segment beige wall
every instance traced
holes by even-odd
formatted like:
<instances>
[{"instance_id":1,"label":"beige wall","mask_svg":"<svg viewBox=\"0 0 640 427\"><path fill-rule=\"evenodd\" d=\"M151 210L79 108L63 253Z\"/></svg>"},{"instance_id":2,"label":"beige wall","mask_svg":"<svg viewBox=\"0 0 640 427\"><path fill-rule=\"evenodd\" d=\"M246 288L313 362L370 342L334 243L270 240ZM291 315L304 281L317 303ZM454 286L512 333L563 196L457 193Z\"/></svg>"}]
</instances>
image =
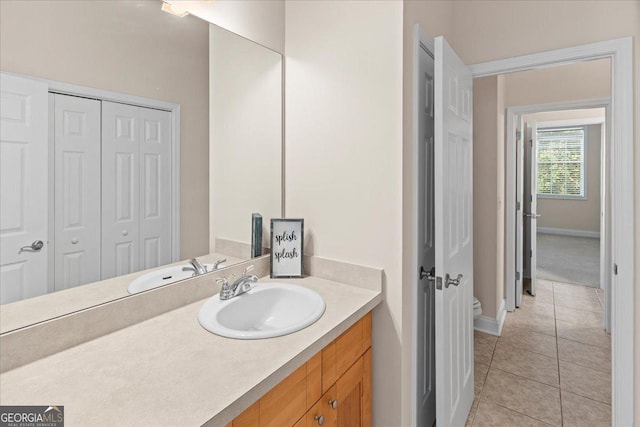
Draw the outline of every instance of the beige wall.
<instances>
[{"instance_id":1,"label":"beige wall","mask_svg":"<svg viewBox=\"0 0 640 427\"><path fill-rule=\"evenodd\" d=\"M0 69L11 72L181 104L181 258L188 258L208 252L208 24L194 17L178 18L161 11L158 2L80 1L0 1Z\"/></svg>"},{"instance_id":2,"label":"beige wall","mask_svg":"<svg viewBox=\"0 0 640 427\"><path fill-rule=\"evenodd\" d=\"M217 0L213 1L191 0L169 0L170 3L174 3L192 14L248 39L260 44L282 54L285 48L284 22L285 14L285 0Z\"/></svg>"},{"instance_id":3,"label":"beige wall","mask_svg":"<svg viewBox=\"0 0 640 427\"><path fill-rule=\"evenodd\" d=\"M221 238L251 244L251 213L260 213L263 217L263 226L267 232L263 237L268 238L270 218L281 218L282 204L282 56L277 53L212 24L210 30L210 194L210 252L224 253L215 249L215 238Z\"/></svg>"},{"instance_id":4,"label":"beige wall","mask_svg":"<svg viewBox=\"0 0 640 427\"><path fill-rule=\"evenodd\" d=\"M586 129L585 137L586 145L586 199L555 199L538 197L537 204L537 213L542 215L538 220L538 227L565 229L581 231L600 232L600 210L601 202L600 198L601 144L601 125L588 125ZM527 121L532 120L530 117Z\"/></svg>"},{"instance_id":5,"label":"beige wall","mask_svg":"<svg viewBox=\"0 0 640 427\"><path fill-rule=\"evenodd\" d=\"M474 161L473 165L474 191L474 294L482 303L483 315L495 318L504 296L496 291L503 288L502 256L504 249L504 210L502 192L498 190L499 183L504 181L503 163L504 159L504 114L499 110L504 109L504 76L493 76L474 80L473 103L474 131ZM478 224L476 218L487 218L486 222ZM487 253L493 255L487 258Z\"/></svg>"},{"instance_id":6,"label":"beige wall","mask_svg":"<svg viewBox=\"0 0 640 427\"><path fill-rule=\"evenodd\" d=\"M635 147L640 146L638 131L640 117L638 104L640 97L640 42L640 1L560 1L548 2L526 1L476 1L460 0L454 2L454 37L451 44L466 63L471 64L566 47L629 36L634 36L634 66L635 88L629 88L634 93ZM634 283L636 347L636 355L640 354L640 290L640 272L636 272ZM635 174L634 178L636 209L635 219L639 217L640 189L640 150L636 149L634 154ZM635 222L635 266L640 265L640 221ZM640 361L635 365L635 394L640 397ZM640 405L636 405L635 422L640 426Z\"/></svg>"},{"instance_id":7,"label":"beige wall","mask_svg":"<svg viewBox=\"0 0 640 427\"><path fill-rule=\"evenodd\" d=\"M402 251L402 150L401 142L402 132L402 3L371 1L294 1L286 3L286 215L305 218L305 252L329 258L384 268L384 302L373 311L373 382L374 398L373 413L376 427L399 425L401 413L401 354L402 280L401 273Z\"/></svg>"},{"instance_id":8,"label":"beige wall","mask_svg":"<svg viewBox=\"0 0 640 427\"><path fill-rule=\"evenodd\" d=\"M505 75L507 88L506 101L507 106L531 105L610 97L610 59L603 59L535 70L524 71Z\"/></svg>"}]
</instances>

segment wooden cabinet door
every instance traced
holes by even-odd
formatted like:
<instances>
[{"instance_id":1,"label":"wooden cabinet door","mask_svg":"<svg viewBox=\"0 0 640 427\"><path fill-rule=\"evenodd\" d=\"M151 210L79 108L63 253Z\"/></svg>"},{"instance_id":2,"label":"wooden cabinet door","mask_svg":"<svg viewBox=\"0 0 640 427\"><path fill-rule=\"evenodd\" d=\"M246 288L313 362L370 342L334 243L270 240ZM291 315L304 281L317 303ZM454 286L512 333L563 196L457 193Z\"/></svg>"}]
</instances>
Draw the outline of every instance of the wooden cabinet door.
<instances>
[{"instance_id":1,"label":"wooden cabinet door","mask_svg":"<svg viewBox=\"0 0 640 427\"><path fill-rule=\"evenodd\" d=\"M313 405L305 415L306 421L305 427L318 427L321 425L324 427L337 427L337 412L338 404L332 404L337 401L336 386L334 385Z\"/></svg>"},{"instance_id":2,"label":"wooden cabinet door","mask_svg":"<svg viewBox=\"0 0 640 427\"><path fill-rule=\"evenodd\" d=\"M339 378L336 384L336 393L338 402L337 415L337 427L358 427L362 425L363 406L362 405L364 363L362 356L347 370L343 376Z\"/></svg>"},{"instance_id":3,"label":"wooden cabinet door","mask_svg":"<svg viewBox=\"0 0 640 427\"><path fill-rule=\"evenodd\" d=\"M305 413L307 408L306 395L307 388L306 373L306 363L291 374L259 400L259 422L261 427L274 427L293 426Z\"/></svg>"}]
</instances>

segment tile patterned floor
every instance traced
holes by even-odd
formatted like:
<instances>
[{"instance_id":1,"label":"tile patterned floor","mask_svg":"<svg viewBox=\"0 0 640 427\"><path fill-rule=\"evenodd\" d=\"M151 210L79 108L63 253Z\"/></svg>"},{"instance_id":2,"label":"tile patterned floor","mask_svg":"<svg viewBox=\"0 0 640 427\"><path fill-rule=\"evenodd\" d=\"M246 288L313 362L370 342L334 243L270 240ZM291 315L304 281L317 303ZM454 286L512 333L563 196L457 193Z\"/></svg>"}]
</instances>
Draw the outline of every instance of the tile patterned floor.
<instances>
[{"instance_id":1,"label":"tile patterned floor","mask_svg":"<svg viewBox=\"0 0 640 427\"><path fill-rule=\"evenodd\" d=\"M570 426L595 427L611 425L611 351L610 336L602 330L603 298L600 290L583 286L542 280L538 280L537 297L523 296L522 307L507 315L501 338L477 332L474 339L475 361L475 397L466 425L476 427L546 426Z\"/></svg>"}]
</instances>

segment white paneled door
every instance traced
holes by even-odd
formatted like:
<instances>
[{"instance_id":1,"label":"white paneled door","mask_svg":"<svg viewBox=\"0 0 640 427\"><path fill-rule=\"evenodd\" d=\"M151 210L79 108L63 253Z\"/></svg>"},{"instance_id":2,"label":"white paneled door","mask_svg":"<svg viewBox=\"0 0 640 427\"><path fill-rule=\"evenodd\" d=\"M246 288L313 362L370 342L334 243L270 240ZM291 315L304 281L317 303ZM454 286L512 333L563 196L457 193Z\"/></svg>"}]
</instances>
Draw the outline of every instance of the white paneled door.
<instances>
[{"instance_id":1,"label":"white paneled door","mask_svg":"<svg viewBox=\"0 0 640 427\"><path fill-rule=\"evenodd\" d=\"M434 39L435 53L435 142L434 146L436 250L435 268L438 277L435 296L435 315L436 403L437 426L444 427L464 425L474 397L473 348L473 269L472 190L473 186L472 105L472 74L442 37Z\"/></svg>"},{"instance_id":2,"label":"white paneled door","mask_svg":"<svg viewBox=\"0 0 640 427\"><path fill-rule=\"evenodd\" d=\"M515 286L516 288L514 305L519 307L521 303L524 275L524 265L523 261L524 247L524 232L523 230L524 218L524 143L525 133L524 122L521 116L517 116L518 128L515 139L516 145L516 222L516 246L515 244L516 251L515 255L516 277Z\"/></svg>"},{"instance_id":3,"label":"white paneled door","mask_svg":"<svg viewBox=\"0 0 640 427\"><path fill-rule=\"evenodd\" d=\"M0 281L0 304L8 303L46 293L48 289L47 221L48 191L47 175L48 171L48 104L47 85L41 82L2 73L0 77Z\"/></svg>"},{"instance_id":4,"label":"white paneled door","mask_svg":"<svg viewBox=\"0 0 640 427\"><path fill-rule=\"evenodd\" d=\"M538 126L536 122L532 122L527 127L527 134L528 138L524 148L527 150L527 166L525 178L524 224L525 234L525 243L524 254L526 269L531 280L531 288L528 293L535 296L536 292L536 278L538 243L538 213L538 160L537 145ZM517 303L519 307L522 296L522 288L516 291Z\"/></svg>"},{"instance_id":5,"label":"white paneled door","mask_svg":"<svg viewBox=\"0 0 640 427\"><path fill-rule=\"evenodd\" d=\"M53 133L55 156L55 189L54 193L55 229L54 239L55 245L55 291L61 290L100 280L101 249L100 244L101 203L100 190L101 103L99 100L56 94L52 97L54 101L54 129Z\"/></svg>"},{"instance_id":6,"label":"white paneled door","mask_svg":"<svg viewBox=\"0 0 640 427\"><path fill-rule=\"evenodd\" d=\"M104 101L102 121L102 168L103 172L102 189L102 279L108 278L162 265L171 262L171 220L170 215L171 173L170 169L171 139L170 113L166 112Z\"/></svg>"},{"instance_id":7,"label":"white paneled door","mask_svg":"<svg viewBox=\"0 0 640 427\"><path fill-rule=\"evenodd\" d=\"M140 152L140 195L141 199L140 214L140 255L141 269L148 269L157 267L171 262L171 170L171 139L170 112L144 108L140 108L141 137Z\"/></svg>"}]
</instances>

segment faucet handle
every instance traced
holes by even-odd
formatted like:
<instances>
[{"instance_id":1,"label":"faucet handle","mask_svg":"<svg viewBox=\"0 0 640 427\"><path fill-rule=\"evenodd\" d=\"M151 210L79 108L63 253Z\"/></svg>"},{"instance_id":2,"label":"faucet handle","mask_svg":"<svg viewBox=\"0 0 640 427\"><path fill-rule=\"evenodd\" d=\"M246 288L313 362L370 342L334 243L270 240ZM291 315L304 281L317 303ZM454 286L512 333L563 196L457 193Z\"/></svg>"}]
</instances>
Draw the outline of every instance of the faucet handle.
<instances>
[{"instance_id":1,"label":"faucet handle","mask_svg":"<svg viewBox=\"0 0 640 427\"><path fill-rule=\"evenodd\" d=\"M254 268L254 265L251 265L245 268L243 273L243 277L247 275L247 273L251 272Z\"/></svg>"},{"instance_id":2,"label":"faucet handle","mask_svg":"<svg viewBox=\"0 0 640 427\"><path fill-rule=\"evenodd\" d=\"M232 293L231 287L229 286L229 282L227 278L221 277L217 278L216 279L216 284L220 285L221 287L219 294L219 298L222 300L228 299L231 297Z\"/></svg>"}]
</instances>

